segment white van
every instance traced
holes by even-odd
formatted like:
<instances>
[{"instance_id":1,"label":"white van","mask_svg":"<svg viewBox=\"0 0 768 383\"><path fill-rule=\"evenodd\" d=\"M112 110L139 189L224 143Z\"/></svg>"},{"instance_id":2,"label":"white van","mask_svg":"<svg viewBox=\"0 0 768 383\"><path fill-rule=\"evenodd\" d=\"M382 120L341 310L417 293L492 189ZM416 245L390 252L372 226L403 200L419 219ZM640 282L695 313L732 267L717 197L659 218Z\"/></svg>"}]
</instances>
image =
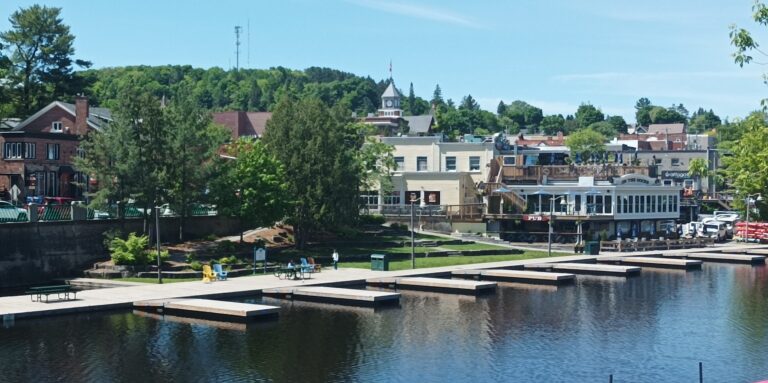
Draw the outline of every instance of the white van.
<instances>
[{"instance_id":1,"label":"white van","mask_svg":"<svg viewBox=\"0 0 768 383\"><path fill-rule=\"evenodd\" d=\"M726 223L713 219L707 219L703 224L703 233L702 233L704 237L714 238L718 242L724 242L727 238L727 232Z\"/></svg>"}]
</instances>

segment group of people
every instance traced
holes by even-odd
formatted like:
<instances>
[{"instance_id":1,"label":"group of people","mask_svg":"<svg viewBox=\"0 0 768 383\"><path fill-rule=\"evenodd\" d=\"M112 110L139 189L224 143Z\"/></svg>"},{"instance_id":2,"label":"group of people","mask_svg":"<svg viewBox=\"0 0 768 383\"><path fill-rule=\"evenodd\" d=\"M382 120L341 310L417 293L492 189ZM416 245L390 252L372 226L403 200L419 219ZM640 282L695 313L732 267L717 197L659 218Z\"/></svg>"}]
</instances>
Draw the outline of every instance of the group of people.
<instances>
[{"instance_id":1,"label":"group of people","mask_svg":"<svg viewBox=\"0 0 768 383\"><path fill-rule=\"evenodd\" d=\"M339 254L338 252L335 248L333 251L332 258L334 270L338 270ZM288 269L292 269L295 268L296 264L292 258L288 263L287 266Z\"/></svg>"}]
</instances>

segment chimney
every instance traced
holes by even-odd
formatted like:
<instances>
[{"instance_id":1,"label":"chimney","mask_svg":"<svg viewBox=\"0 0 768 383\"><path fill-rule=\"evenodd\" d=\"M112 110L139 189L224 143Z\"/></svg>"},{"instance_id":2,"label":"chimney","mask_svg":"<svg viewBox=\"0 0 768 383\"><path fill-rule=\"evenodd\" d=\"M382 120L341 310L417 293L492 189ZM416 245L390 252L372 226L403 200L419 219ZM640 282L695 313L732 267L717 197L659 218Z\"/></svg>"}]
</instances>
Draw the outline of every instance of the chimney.
<instances>
[{"instance_id":1,"label":"chimney","mask_svg":"<svg viewBox=\"0 0 768 383\"><path fill-rule=\"evenodd\" d=\"M75 125L74 134L79 135L85 135L87 131L87 122L89 114L88 98L79 94L76 99L75 108Z\"/></svg>"}]
</instances>

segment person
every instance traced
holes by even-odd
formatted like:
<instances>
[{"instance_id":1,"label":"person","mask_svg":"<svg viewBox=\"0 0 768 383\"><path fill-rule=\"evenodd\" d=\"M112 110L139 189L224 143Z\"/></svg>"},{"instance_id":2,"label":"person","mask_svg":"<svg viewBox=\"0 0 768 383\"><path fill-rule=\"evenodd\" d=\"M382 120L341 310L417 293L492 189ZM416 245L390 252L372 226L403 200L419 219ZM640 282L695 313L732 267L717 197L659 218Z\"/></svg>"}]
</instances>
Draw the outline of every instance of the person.
<instances>
[{"instance_id":1,"label":"person","mask_svg":"<svg viewBox=\"0 0 768 383\"><path fill-rule=\"evenodd\" d=\"M338 270L339 254L335 248L332 255L334 270Z\"/></svg>"},{"instance_id":2,"label":"person","mask_svg":"<svg viewBox=\"0 0 768 383\"><path fill-rule=\"evenodd\" d=\"M294 267L294 262L292 258L288 263L287 266L288 269L293 269Z\"/></svg>"},{"instance_id":3,"label":"person","mask_svg":"<svg viewBox=\"0 0 768 383\"><path fill-rule=\"evenodd\" d=\"M4 201L10 201L11 197L10 194L8 190L4 185L2 191L0 191L0 198Z\"/></svg>"}]
</instances>

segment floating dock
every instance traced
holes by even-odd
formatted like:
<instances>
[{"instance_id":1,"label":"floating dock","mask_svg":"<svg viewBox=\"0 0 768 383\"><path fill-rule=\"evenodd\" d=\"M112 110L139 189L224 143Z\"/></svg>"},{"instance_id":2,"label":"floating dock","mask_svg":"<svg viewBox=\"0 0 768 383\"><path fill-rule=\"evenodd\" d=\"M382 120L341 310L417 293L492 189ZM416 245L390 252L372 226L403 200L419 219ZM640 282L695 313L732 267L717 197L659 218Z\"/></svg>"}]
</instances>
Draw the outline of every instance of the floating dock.
<instances>
[{"instance_id":1,"label":"floating dock","mask_svg":"<svg viewBox=\"0 0 768 383\"><path fill-rule=\"evenodd\" d=\"M178 315L197 317L234 320L239 321L247 321L253 319L270 318L278 316L279 307L263 305L204 299L174 299L170 300L162 300L140 301L133 303L134 308L146 310L155 310Z\"/></svg>"},{"instance_id":2,"label":"floating dock","mask_svg":"<svg viewBox=\"0 0 768 383\"><path fill-rule=\"evenodd\" d=\"M136 315L162 321L201 326L213 327L226 330L246 331L248 328L248 323L237 321L222 321L206 319L184 317L172 315L166 315L154 313L136 309L134 309L132 314Z\"/></svg>"},{"instance_id":3,"label":"floating dock","mask_svg":"<svg viewBox=\"0 0 768 383\"><path fill-rule=\"evenodd\" d=\"M407 277L403 278L382 278L370 279L366 281L368 285L390 287L400 289L432 291L449 293L468 294L476 295L494 291L498 285L494 282L483 282L464 280L437 278L419 277Z\"/></svg>"},{"instance_id":4,"label":"floating dock","mask_svg":"<svg viewBox=\"0 0 768 383\"><path fill-rule=\"evenodd\" d=\"M542 264L525 265L525 269L542 270L549 270L574 273L577 274L599 275L618 276L629 276L637 274L641 271L641 268L636 266L623 266L598 264L576 263L546 263Z\"/></svg>"},{"instance_id":5,"label":"floating dock","mask_svg":"<svg viewBox=\"0 0 768 383\"><path fill-rule=\"evenodd\" d=\"M316 286L318 287L293 287L269 289L262 290L263 295L287 299L293 299L314 302L321 302L356 306L373 307L385 304L395 304L399 303L400 293L376 291L369 290L328 287Z\"/></svg>"},{"instance_id":6,"label":"floating dock","mask_svg":"<svg viewBox=\"0 0 768 383\"><path fill-rule=\"evenodd\" d=\"M697 269L701 269L702 265L702 261L698 260L688 259L662 258L656 257L648 257L627 256L623 257L598 258L598 262L602 263L621 264L625 265L642 266L661 268L668 268L688 270Z\"/></svg>"},{"instance_id":7,"label":"floating dock","mask_svg":"<svg viewBox=\"0 0 768 383\"><path fill-rule=\"evenodd\" d=\"M756 264L764 264L765 262L766 256L761 255L739 254L715 253L695 253L679 254L672 253L670 254L664 254L665 257L687 257L685 258L709 262L733 263Z\"/></svg>"},{"instance_id":8,"label":"floating dock","mask_svg":"<svg viewBox=\"0 0 768 383\"><path fill-rule=\"evenodd\" d=\"M490 280L508 282L530 283L537 284L551 284L556 285L574 282L575 275L570 273L561 273L515 270L460 270L452 272L452 276L462 278L485 280Z\"/></svg>"}]
</instances>

